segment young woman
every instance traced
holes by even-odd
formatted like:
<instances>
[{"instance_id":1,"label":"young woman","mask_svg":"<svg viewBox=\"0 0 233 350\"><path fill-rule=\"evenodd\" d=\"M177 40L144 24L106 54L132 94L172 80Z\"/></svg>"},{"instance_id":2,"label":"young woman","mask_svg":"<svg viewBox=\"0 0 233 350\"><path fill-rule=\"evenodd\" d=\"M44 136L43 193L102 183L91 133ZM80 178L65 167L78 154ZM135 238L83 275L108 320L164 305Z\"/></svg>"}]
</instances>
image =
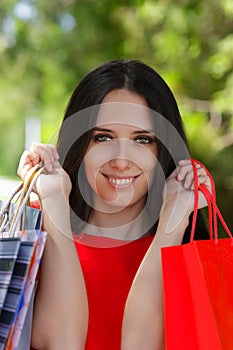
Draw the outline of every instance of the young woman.
<instances>
[{"instance_id":1,"label":"young woman","mask_svg":"<svg viewBox=\"0 0 233 350\"><path fill-rule=\"evenodd\" d=\"M46 171L37 181L36 190L39 195L44 215L44 228L49 234L40 274L40 279L35 301L32 334L32 345L34 349L117 350L160 350L164 349L163 298L160 252L162 247L181 244L188 241L190 230L190 217L193 210L193 173L178 107L171 91L159 75L151 68L141 62L120 60L106 63L88 74L76 88L69 102L60 131L57 147L35 143L21 157L18 172L22 179L29 174L37 164L43 161ZM195 238L202 239L209 237L199 214ZM210 186L209 179L202 169L198 169L199 182ZM199 209L207 204L200 193Z\"/></svg>"}]
</instances>

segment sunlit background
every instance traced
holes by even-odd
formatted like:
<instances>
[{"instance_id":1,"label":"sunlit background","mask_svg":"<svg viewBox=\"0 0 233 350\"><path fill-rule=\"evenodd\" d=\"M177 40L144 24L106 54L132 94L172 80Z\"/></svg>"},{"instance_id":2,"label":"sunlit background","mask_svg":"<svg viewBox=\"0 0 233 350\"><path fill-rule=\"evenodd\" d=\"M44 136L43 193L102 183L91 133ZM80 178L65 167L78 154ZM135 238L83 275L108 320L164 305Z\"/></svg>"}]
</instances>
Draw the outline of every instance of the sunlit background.
<instances>
[{"instance_id":1,"label":"sunlit background","mask_svg":"<svg viewBox=\"0 0 233 350\"><path fill-rule=\"evenodd\" d=\"M0 67L1 71L0 82L0 177L16 179L16 171L20 154L34 140L51 143L56 142L57 131L61 122L66 104L72 91L80 79L90 70L107 60L119 58L135 58L143 61L157 70L172 88L178 101L190 142L191 155L205 163L213 175L217 186L218 203L229 225L233 229L232 205L233 201L233 38L233 0L156 0L152 1L134 0L79 0L32 0L24 1L2 0L0 4ZM5 184L0 186L0 196L3 195Z\"/></svg>"}]
</instances>

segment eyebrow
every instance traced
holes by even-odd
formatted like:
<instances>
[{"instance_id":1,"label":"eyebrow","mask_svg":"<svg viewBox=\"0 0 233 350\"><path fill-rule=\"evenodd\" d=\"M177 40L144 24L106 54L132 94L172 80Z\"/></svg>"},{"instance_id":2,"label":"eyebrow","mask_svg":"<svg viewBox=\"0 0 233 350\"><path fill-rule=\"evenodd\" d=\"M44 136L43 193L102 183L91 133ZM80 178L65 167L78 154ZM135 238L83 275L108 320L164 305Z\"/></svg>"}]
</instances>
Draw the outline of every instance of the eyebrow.
<instances>
[{"instance_id":1,"label":"eyebrow","mask_svg":"<svg viewBox=\"0 0 233 350\"><path fill-rule=\"evenodd\" d=\"M132 133L134 134L154 134L154 132L155 131L151 130L139 129L141 130L137 130ZM112 133L113 131L113 130L105 128L95 127L94 129L93 127L93 131L97 131L106 132Z\"/></svg>"},{"instance_id":2,"label":"eyebrow","mask_svg":"<svg viewBox=\"0 0 233 350\"><path fill-rule=\"evenodd\" d=\"M106 128L94 127L93 130L94 131L110 132L112 132L112 130Z\"/></svg>"}]
</instances>

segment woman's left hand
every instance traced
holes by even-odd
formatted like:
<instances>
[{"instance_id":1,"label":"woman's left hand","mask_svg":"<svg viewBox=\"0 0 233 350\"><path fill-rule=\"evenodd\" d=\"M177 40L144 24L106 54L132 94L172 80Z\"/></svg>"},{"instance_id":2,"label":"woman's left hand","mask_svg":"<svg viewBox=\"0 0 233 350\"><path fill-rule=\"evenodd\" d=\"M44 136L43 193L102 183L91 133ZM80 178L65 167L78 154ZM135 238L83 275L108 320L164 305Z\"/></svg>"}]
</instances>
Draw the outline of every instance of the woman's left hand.
<instances>
[{"instance_id":1,"label":"woman's left hand","mask_svg":"<svg viewBox=\"0 0 233 350\"><path fill-rule=\"evenodd\" d=\"M179 161L177 169L177 180L183 182L183 185L186 190L194 190L194 173L192 164L190 159L186 159L188 160L183 160ZM211 184L210 179L205 170L198 164L196 165L197 169L198 181L198 185L203 184L211 189Z\"/></svg>"},{"instance_id":2,"label":"woman's left hand","mask_svg":"<svg viewBox=\"0 0 233 350\"><path fill-rule=\"evenodd\" d=\"M173 199L179 199L181 205L187 206L187 203L189 203L191 212L193 210L194 204L193 199L194 201L194 173L192 164L190 159L186 159L188 160L183 160L179 161L178 166L173 172L170 176L167 181L167 185L165 190L167 199L169 200ZM210 179L205 170L201 166L197 164L198 185L204 184L211 192L211 184ZM206 206L207 202L203 194L199 192L199 199L198 208L200 209Z\"/></svg>"},{"instance_id":3,"label":"woman's left hand","mask_svg":"<svg viewBox=\"0 0 233 350\"><path fill-rule=\"evenodd\" d=\"M194 173L192 164L190 159L179 161L177 168L173 172L167 180L165 186L163 195L164 199L163 207L161 212L160 221L167 224L168 220L170 228L168 231L172 230L178 225L185 219L187 225L189 216L194 209ZM204 169L197 165L198 184L205 184L211 193L211 184L209 176L206 173ZM199 191L198 210L206 206L207 202L205 197L201 191Z\"/></svg>"}]
</instances>

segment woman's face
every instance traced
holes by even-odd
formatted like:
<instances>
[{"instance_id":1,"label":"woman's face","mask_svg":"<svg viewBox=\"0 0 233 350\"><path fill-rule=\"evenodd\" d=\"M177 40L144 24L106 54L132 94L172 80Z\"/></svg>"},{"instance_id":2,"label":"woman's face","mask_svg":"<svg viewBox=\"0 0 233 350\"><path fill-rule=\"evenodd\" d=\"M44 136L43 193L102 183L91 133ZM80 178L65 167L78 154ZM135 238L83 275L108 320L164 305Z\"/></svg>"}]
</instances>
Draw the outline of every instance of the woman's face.
<instances>
[{"instance_id":1,"label":"woman's face","mask_svg":"<svg viewBox=\"0 0 233 350\"><path fill-rule=\"evenodd\" d=\"M96 126L93 131L92 138L84 158L84 163L87 180L94 192L94 209L100 210L109 210L109 212L114 212L130 206L131 207L136 206L140 211L144 206L148 190L152 180L157 161L157 148L156 139L153 133L150 117L150 111L144 98L136 93L121 89L112 91L106 95L101 105L97 118Z\"/></svg>"}]
</instances>

